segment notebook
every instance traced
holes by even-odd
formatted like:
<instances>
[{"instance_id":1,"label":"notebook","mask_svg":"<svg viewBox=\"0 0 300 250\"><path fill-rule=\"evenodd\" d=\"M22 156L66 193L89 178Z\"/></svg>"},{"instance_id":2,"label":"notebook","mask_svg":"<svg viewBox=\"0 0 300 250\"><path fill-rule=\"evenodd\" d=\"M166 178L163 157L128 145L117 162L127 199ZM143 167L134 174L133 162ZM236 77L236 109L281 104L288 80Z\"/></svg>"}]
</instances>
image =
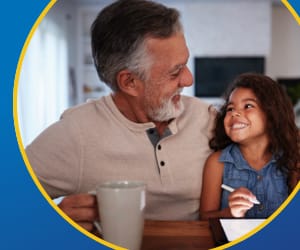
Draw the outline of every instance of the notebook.
<instances>
[{"instance_id":1,"label":"notebook","mask_svg":"<svg viewBox=\"0 0 300 250\"><path fill-rule=\"evenodd\" d=\"M243 236L256 228L260 225L266 220L264 219L210 219L209 222L212 231L213 237L217 246L220 245L224 244L237 239Z\"/></svg>"}]
</instances>

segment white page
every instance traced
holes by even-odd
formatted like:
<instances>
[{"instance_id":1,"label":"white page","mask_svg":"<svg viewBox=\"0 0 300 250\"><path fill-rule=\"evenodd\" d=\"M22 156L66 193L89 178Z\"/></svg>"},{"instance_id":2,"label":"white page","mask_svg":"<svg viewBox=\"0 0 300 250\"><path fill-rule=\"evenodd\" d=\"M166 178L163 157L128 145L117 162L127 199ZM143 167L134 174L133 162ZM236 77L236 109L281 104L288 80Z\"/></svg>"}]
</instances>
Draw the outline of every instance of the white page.
<instances>
[{"instance_id":1,"label":"white page","mask_svg":"<svg viewBox=\"0 0 300 250\"><path fill-rule=\"evenodd\" d=\"M266 220L264 219L220 219L220 222L223 228L225 233L228 240L228 241L232 241L246 234L258 226Z\"/></svg>"}]
</instances>

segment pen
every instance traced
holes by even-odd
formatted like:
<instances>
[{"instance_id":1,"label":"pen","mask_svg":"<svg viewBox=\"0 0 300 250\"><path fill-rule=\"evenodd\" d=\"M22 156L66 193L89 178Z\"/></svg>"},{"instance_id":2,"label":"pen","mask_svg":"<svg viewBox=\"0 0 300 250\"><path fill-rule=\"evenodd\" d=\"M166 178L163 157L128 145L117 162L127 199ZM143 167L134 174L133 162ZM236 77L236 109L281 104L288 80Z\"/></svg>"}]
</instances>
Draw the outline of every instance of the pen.
<instances>
[{"instance_id":1,"label":"pen","mask_svg":"<svg viewBox=\"0 0 300 250\"><path fill-rule=\"evenodd\" d=\"M225 184L222 184L221 187L222 188L225 190L230 191L228 192L233 192L234 190L235 189ZM255 204L260 204L260 202L256 199L254 199L250 198L249 201Z\"/></svg>"}]
</instances>

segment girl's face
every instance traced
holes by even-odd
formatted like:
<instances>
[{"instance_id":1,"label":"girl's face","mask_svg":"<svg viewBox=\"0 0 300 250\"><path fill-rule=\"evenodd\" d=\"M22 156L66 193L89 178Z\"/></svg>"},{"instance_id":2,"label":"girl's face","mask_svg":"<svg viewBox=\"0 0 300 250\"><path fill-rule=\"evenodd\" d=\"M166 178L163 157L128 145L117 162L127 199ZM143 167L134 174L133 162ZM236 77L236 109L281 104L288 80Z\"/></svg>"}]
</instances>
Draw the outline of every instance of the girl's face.
<instances>
[{"instance_id":1,"label":"girl's face","mask_svg":"<svg viewBox=\"0 0 300 250\"><path fill-rule=\"evenodd\" d=\"M241 144L247 144L252 142L257 143L264 141L268 141L268 137L266 131L266 117L260 106L259 102L251 89L241 87L236 89L231 93L227 107L226 114L224 120L224 125L226 134L230 137L232 141Z\"/></svg>"}]
</instances>

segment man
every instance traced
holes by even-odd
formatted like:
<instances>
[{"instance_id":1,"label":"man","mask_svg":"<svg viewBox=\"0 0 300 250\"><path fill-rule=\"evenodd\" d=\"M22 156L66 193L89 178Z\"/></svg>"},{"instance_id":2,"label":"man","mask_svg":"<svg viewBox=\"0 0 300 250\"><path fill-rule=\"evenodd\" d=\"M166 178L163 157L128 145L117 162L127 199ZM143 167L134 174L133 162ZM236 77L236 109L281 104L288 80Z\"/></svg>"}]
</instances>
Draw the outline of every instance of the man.
<instances>
[{"instance_id":1,"label":"man","mask_svg":"<svg viewBox=\"0 0 300 250\"><path fill-rule=\"evenodd\" d=\"M62 116L61 120L46 129L26 150L28 158L32 167L45 190L53 198L66 195L59 206L67 215L87 230L93 230L93 222L97 217L97 204L94 196L86 194L103 181L114 180L139 180L147 182L146 218L161 220L198 220L199 202L203 165L210 151L208 145L214 114L207 105L196 98L179 95L183 88L192 85L192 74L186 66L189 55L179 18L178 11L153 2L141 0L120 0L108 6L98 15L91 28L93 58L99 77L111 87L113 94L67 110Z\"/></svg>"}]
</instances>

